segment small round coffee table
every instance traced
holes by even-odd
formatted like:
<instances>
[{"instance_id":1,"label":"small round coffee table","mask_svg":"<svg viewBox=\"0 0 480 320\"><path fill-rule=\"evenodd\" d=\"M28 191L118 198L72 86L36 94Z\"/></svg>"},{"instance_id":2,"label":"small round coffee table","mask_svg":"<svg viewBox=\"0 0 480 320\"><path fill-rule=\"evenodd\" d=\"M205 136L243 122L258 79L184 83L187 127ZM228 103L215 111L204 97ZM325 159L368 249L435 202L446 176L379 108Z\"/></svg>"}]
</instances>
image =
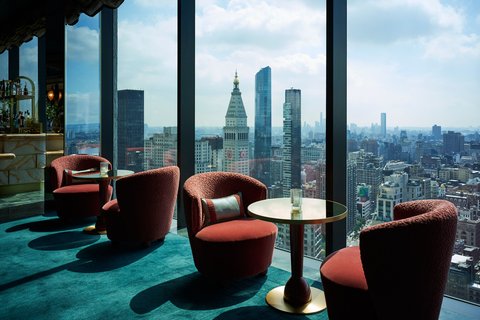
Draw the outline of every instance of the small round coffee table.
<instances>
[{"instance_id":1,"label":"small round coffee table","mask_svg":"<svg viewBox=\"0 0 480 320\"><path fill-rule=\"evenodd\" d=\"M275 288L268 293L266 297L267 304L274 308L288 313L301 314L309 314L319 312L326 308L325 297L323 291L319 289L310 287L303 277L304 233L304 224L320 224L334 222L345 218L347 214L347 208L342 204L332 201L319 199L303 198L301 212L292 212L291 198L277 198L258 201L253 203L248 206L248 213L253 217L262 220L279 223L288 224L290 228L291 272L292 274L286 285Z\"/></svg>"},{"instance_id":2,"label":"small round coffee table","mask_svg":"<svg viewBox=\"0 0 480 320\"><path fill-rule=\"evenodd\" d=\"M99 186L99 198L100 210L110 199L107 198L108 192L108 188L110 181L135 173L130 170L110 170L105 174L101 174L100 172L96 172L84 174L78 174L73 176L77 179L84 179L98 182ZM106 234L106 227L105 218L101 213L97 218L95 225L89 226L84 228L83 231L88 234L97 235L101 235Z\"/></svg>"}]
</instances>

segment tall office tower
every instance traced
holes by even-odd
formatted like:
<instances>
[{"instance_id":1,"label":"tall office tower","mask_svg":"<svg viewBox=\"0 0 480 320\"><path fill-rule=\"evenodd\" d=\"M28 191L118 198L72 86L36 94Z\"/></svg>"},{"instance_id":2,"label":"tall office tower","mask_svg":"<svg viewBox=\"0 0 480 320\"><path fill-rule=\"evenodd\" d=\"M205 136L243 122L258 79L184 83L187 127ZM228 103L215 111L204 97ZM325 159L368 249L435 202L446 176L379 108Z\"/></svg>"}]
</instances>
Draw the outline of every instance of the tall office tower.
<instances>
[{"instance_id":1,"label":"tall office tower","mask_svg":"<svg viewBox=\"0 0 480 320\"><path fill-rule=\"evenodd\" d=\"M216 135L216 136L201 137L200 141L208 141L211 151L211 170L209 171L223 171L223 139L221 136Z\"/></svg>"},{"instance_id":2,"label":"tall office tower","mask_svg":"<svg viewBox=\"0 0 480 320\"><path fill-rule=\"evenodd\" d=\"M283 141L283 157L284 161L283 168L284 177L283 184L283 193L285 197L290 197L290 188L301 188L301 107L301 90L292 88L285 90L285 102L283 106L283 130L284 134Z\"/></svg>"},{"instance_id":3,"label":"tall office tower","mask_svg":"<svg viewBox=\"0 0 480 320\"><path fill-rule=\"evenodd\" d=\"M249 140L248 142L249 128L247 125L247 117L239 88L239 80L236 72L235 71L234 86L232 91L230 100L225 118L225 125L223 128L223 133L224 141L223 145L224 149L224 171L235 172L249 175Z\"/></svg>"},{"instance_id":4,"label":"tall office tower","mask_svg":"<svg viewBox=\"0 0 480 320\"><path fill-rule=\"evenodd\" d=\"M326 199L326 161L324 160L319 160L317 164L317 169L315 174L316 178L316 187L317 191L316 193L318 198L322 199Z\"/></svg>"},{"instance_id":5,"label":"tall office tower","mask_svg":"<svg viewBox=\"0 0 480 320\"><path fill-rule=\"evenodd\" d=\"M369 139L361 142L361 148L366 152L372 153L377 156L379 153L379 144L377 140L375 139Z\"/></svg>"},{"instance_id":6,"label":"tall office tower","mask_svg":"<svg viewBox=\"0 0 480 320\"><path fill-rule=\"evenodd\" d=\"M366 153L362 151L350 153L352 160L356 161L357 173L357 183L364 183L367 185L371 186L372 193L371 195L371 199L374 205L376 205L376 200L379 187L383 180L382 164L383 160L381 157L377 157L371 153Z\"/></svg>"},{"instance_id":7,"label":"tall office tower","mask_svg":"<svg viewBox=\"0 0 480 320\"><path fill-rule=\"evenodd\" d=\"M143 161L138 161L137 151L143 153L144 143L144 90L128 90L120 90L117 92L118 96L118 132L117 167L120 169L128 169L137 172L143 170ZM133 149L135 152L131 153Z\"/></svg>"},{"instance_id":8,"label":"tall office tower","mask_svg":"<svg viewBox=\"0 0 480 320\"><path fill-rule=\"evenodd\" d=\"M321 111L320 116L320 124L319 122L320 129L320 133L324 134L325 132L326 125L325 124L326 120L327 119L323 118L323 114Z\"/></svg>"},{"instance_id":9,"label":"tall office tower","mask_svg":"<svg viewBox=\"0 0 480 320\"><path fill-rule=\"evenodd\" d=\"M441 140L442 138L442 131L441 126L435 125L434 125L432 127L432 135L435 141L436 140Z\"/></svg>"},{"instance_id":10,"label":"tall office tower","mask_svg":"<svg viewBox=\"0 0 480 320\"><path fill-rule=\"evenodd\" d=\"M448 132L443 134L443 141L444 153L447 154L458 153L464 150L464 137L461 133L457 132L449 131Z\"/></svg>"},{"instance_id":11,"label":"tall office tower","mask_svg":"<svg viewBox=\"0 0 480 320\"><path fill-rule=\"evenodd\" d=\"M254 161L253 176L268 186L271 184L271 180L270 176L271 172L270 168L271 156L271 132L272 128L271 119L271 68L268 66L262 69L255 75L255 122L254 145Z\"/></svg>"},{"instance_id":12,"label":"tall office tower","mask_svg":"<svg viewBox=\"0 0 480 320\"><path fill-rule=\"evenodd\" d=\"M177 127L163 127L163 133L156 133L151 137L145 141L145 153L144 164L145 170L149 169L153 169L166 166L175 165L177 164Z\"/></svg>"},{"instance_id":13,"label":"tall office tower","mask_svg":"<svg viewBox=\"0 0 480 320\"><path fill-rule=\"evenodd\" d=\"M381 113L381 129L380 127L381 131L381 137L386 137L386 113Z\"/></svg>"},{"instance_id":14,"label":"tall office tower","mask_svg":"<svg viewBox=\"0 0 480 320\"><path fill-rule=\"evenodd\" d=\"M346 192L347 200L347 209L348 211L346 225L346 231L348 235L353 229L355 227L356 221L358 217L356 213L357 184L356 167L356 162L350 159L347 162L347 188Z\"/></svg>"},{"instance_id":15,"label":"tall office tower","mask_svg":"<svg viewBox=\"0 0 480 320\"><path fill-rule=\"evenodd\" d=\"M195 140L195 173L200 173L211 172L213 167L212 162L212 148L207 140Z\"/></svg>"}]
</instances>

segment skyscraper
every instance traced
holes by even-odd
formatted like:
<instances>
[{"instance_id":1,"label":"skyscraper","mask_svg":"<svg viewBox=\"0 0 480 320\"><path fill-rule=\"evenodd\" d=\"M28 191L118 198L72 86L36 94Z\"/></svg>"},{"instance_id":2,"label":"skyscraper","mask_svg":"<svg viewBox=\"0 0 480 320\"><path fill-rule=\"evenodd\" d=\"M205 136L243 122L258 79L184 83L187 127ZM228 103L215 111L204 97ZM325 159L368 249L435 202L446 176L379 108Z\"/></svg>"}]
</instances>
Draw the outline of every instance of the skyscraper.
<instances>
[{"instance_id":1,"label":"skyscraper","mask_svg":"<svg viewBox=\"0 0 480 320\"><path fill-rule=\"evenodd\" d=\"M140 151L143 155L144 141L144 90L118 90L118 134L117 165L119 169L129 169L137 172L143 170L143 161L138 161L138 157L136 156Z\"/></svg>"},{"instance_id":2,"label":"skyscraper","mask_svg":"<svg viewBox=\"0 0 480 320\"><path fill-rule=\"evenodd\" d=\"M386 113L381 113L381 137L386 137Z\"/></svg>"},{"instance_id":3,"label":"skyscraper","mask_svg":"<svg viewBox=\"0 0 480 320\"><path fill-rule=\"evenodd\" d=\"M433 125L432 128L432 135L435 140L441 140L442 138L442 131L441 126L435 125Z\"/></svg>"},{"instance_id":4,"label":"skyscraper","mask_svg":"<svg viewBox=\"0 0 480 320\"><path fill-rule=\"evenodd\" d=\"M449 154L458 153L464 150L464 137L460 132L448 131L449 132L443 134L443 142L444 152L445 154Z\"/></svg>"},{"instance_id":5,"label":"skyscraper","mask_svg":"<svg viewBox=\"0 0 480 320\"><path fill-rule=\"evenodd\" d=\"M249 129L247 125L247 116L244 107L239 88L239 82L237 72L235 72L234 87L232 91L230 100L225 118L225 125L223 128L224 146L224 171L235 172L249 175L249 145L248 141Z\"/></svg>"},{"instance_id":6,"label":"skyscraper","mask_svg":"<svg viewBox=\"0 0 480 320\"><path fill-rule=\"evenodd\" d=\"M285 102L283 106L283 130L284 134L283 141L283 172L284 176L283 191L284 196L289 197L291 188L301 188L301 90L292 88L285 90Z\"/></svg>"},{"instance_id":7,"label":"skyscraper","mask_svg":"<svg viewBox=\"0 0 480 320\"><path fill-rule=\"evenodd\" d=\"M271 132L272 128L271 119L271 68L268 66L262 69L255 75L255 125L254 148L254 161L253 176L269 187L271 184L271 162Z\"/></svg>"},{"instance_id":8,"label":"skyscraper","mask_svg":"<svg viewBox=\"0 0 480 320\"><path fill-rule=\"evenodd\" d=\"M346 192L347 198L347 207L348 213L346 220L346 229L348 234L354 229L356 222L357 217L356 210L356 196L357 178L356 174L357 170L356 166L356 162L348 158L347 163L347 188Z\"/></svg>"}]
</instances>

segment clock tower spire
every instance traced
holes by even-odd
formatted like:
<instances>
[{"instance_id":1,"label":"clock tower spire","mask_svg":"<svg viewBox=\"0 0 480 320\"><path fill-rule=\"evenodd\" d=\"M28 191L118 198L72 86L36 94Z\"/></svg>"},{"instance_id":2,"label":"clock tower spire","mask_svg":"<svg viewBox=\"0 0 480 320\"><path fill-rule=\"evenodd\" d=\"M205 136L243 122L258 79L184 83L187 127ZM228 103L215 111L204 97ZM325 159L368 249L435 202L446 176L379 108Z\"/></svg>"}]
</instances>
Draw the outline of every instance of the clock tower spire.
<instances>
[{"instance_id":1,"label":"clock tower spire","mask_svg":"<svg viewBox=\"0 0 480 320\"><path fill-rule=\"evenodd\" d=\"M248 144L249 128L247 125L247 118L239 87L240 82L238 76L237 71L235 71L235 75L233 83L234 86L232 91L230 100L225 117L225 125L223 128L224 169L225 171L241 173L244 174L249 175L249 142Z\"/></svg>"}]
</instances>

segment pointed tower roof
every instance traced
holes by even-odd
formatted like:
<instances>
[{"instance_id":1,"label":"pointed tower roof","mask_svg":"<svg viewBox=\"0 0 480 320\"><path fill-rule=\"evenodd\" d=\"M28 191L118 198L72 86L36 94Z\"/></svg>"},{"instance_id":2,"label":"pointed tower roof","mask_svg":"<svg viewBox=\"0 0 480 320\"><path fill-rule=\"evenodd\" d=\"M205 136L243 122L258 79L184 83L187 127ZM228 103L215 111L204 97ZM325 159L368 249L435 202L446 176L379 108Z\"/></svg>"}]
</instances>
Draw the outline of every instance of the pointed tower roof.
<instances>
[{"instance_id":1,"label":"pointed tower roof","mask_svg":"<svg viewBox=\"0 0 480 320\"><path fill-rule=\"evenodd\" d=\"M231 98L229 104L225 118L229 118L248 118L247 117L243 103L243 102L239 88L239 81L238 76L236 70L234 81L233 80L234 87L231 94Z\"/></svg>"}]
</instances>

